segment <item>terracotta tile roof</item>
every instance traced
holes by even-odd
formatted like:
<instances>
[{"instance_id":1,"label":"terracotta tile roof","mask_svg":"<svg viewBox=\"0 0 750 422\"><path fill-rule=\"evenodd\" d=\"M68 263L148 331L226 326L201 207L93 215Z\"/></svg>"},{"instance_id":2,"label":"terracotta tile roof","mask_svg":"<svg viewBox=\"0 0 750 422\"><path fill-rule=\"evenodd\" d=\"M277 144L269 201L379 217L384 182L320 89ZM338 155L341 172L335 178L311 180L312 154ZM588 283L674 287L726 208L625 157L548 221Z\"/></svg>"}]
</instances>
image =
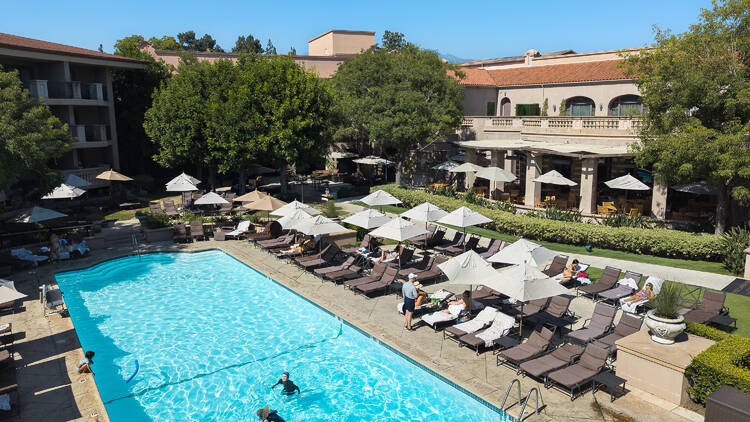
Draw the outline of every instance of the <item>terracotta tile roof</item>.
<instances>
[{"instance_id":1,"label":"terracotta tile roof","mask_svg":"<svg viewBox=\"0 0 750 422\"><path fill-rule=\"evenodd\" d=\"M598 81L629 79L618 66L621 60L600 61L540 66L529 66L513 68L489 70L474 68L464 68L460 69L467 75L465 79L460 82L464 85L475 86L491 86L498 87L507 86L530 85L553 83L564 83Z\"/></svg>"},{"instance_id":2,"label":"terracotta tile roof","mask_svg":"<svg viewBox=\"0 0 750 422\"><path fill-rule=\"evenodd\" d=\"M0 33L0 47L28 50L48 53L69 55L118 61L136 63L147 63L143 61L131 58L114 55L97 51L71 46L33 39L4 33Z\"/></svg>"}]
</instances>

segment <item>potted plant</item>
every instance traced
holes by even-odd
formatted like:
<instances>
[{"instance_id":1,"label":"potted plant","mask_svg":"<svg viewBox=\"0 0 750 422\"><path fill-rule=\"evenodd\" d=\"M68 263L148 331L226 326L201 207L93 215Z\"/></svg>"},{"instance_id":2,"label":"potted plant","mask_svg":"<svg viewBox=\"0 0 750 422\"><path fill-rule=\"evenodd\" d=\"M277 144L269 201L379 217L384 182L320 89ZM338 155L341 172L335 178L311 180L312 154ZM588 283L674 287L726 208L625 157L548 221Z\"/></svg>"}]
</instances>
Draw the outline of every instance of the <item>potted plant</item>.
<instances>
[{"instance_id":1,"label":"potted plant","mask_svg":"<svg viewBox=\"0 0 750 422\"><path fill-rule=\"evenodd\" d=\"M155 242L171 240L173 235L173 229L169 217L164 213L148 213L141 221L146 242Z\"/></svg>"},{"instance_id":2,"label":"potted plant","mask_svg":"<svg viewBox=\"0 0 750 422\"><path fill-rule=\"evenodd\" d=\"M673 344L676 336L683 332L686 327L683 316L678 313L680 301L680 289L676 282L669 281L665 281L659 293L652 301L654 308L647 313L646 325L651 331L652 340L658 343L665 344Z\"/></svg>"}]
</instances>

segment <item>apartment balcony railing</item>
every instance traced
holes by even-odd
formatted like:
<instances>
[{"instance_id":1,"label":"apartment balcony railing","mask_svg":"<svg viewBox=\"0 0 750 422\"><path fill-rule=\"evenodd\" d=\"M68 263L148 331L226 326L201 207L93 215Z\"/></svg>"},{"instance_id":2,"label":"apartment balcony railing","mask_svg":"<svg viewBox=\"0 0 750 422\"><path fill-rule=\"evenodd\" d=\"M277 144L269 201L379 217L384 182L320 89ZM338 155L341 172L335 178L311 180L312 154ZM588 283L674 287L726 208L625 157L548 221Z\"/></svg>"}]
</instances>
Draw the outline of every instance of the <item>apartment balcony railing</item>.
<instances>
[{"instance_id":1,"label":"apartment balcony railing","mask_svg":"<svg viewBox=\"0 0 750 422\"><path fill-rule=\"evenodd\" d=\"M69 125L72 136L80 142L98 142L107 141L111 139L108 125L104 124L89 124L87 125Z\"/></svg>"},{"instance_id":2,"label":"apartment balcony railing","mask_svg":"<svg viewBox=\"0 0 750 422\"><path fill-rule=\"evenodd\" d=\"M462 119L461 130L471 129L475 132L517 131L523 134L550 134L636 136L643 121L638 117L597 116L466 116Z\"/></svg>"},{"instance_id":3,"label":"apartment balcony railing","mask_svg":"<svg viewBox=\"0 0 750 422\"><path fill-rule=\"evenodd\" d=\"M88 182L91 183L92 187L100 187L108 185L109 181L98 179L96 179L96 176L101 173L110 169L110 166L100 166L98 167L93 167L80 169L66 170L60 170L63 179L69 174L74 174L79 177Z\"/></svg>"},{"instance_id":4,"label":"apartment balcony railing","mask_svg":"<svg viewBox=\"0 0 750 422\"><path fill-rule=\"evenodd\" d=\"M41 80L31 80L27 87L32 97L38 99L44 98L47 99L80 99L102 101L106 101L107 98L103 83L85 83L78 81L64 82Z\"/></svg>"}]
</instances>

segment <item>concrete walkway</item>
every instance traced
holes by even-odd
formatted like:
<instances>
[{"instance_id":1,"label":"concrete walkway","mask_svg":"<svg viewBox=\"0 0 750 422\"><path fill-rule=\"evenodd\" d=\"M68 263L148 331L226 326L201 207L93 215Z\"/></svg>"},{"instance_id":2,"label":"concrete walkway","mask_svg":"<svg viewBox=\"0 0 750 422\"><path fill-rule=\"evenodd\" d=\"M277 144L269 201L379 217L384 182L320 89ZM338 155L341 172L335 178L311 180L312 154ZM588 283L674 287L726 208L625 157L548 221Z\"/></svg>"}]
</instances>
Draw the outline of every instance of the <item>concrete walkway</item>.
<instances>
[{"instance_id":1,"label":"concrete walkway","mask_svg":"<svg viewBox=\"0 0 750 422\"><path fill-rule=\"evenodd\" d=\"M691 270L659 265L595 256L594 255L572 254L565 252L558 252L564 255L568 255L572 258L576 258L580 261L602 269L608 266L619 268L625 271L629 270L643 274L647 276L654 276L666 280L672 280L687 284L713 289L720 290L732 282L736 277L713 273ZM346 198L344 202L336 203L348 212L355 213L365 209L363 206L350 203L358 199ZM456 231L448 228L445 238L450 239ZM485 239L479 243L484 246L488 240ZM396 214L388 213L393 218Z\"/></svg>"}]
</instances>

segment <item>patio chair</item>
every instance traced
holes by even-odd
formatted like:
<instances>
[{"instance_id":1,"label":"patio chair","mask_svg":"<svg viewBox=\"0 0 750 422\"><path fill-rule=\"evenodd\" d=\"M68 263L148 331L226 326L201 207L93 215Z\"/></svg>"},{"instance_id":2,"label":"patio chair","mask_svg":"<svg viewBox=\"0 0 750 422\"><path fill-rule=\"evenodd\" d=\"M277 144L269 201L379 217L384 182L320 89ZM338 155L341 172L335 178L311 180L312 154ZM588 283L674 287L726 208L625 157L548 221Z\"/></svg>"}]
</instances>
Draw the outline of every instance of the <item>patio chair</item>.
<instances>
[{"instance_id":1,"label":"patio chair","mask_svg":"<svg viewBox=\"0 0 750 422\"><path fill-rule=\"evenodd\" d=\"M469 250L473 250L477 246L479 241L479 237L472 236L462 245L458 245L449 247L442 249L443 253L453 256L458 255Z\"/></svg>"},{"instance_id":2,"label":"patio chair","mask_svg":"<svg viewBox=\"0 0 750 422\"><path fill-rule=\"evenodd\" d=\"M363 237L359 247L355 247L346 249L343 250L344 253L349 254L358 254L360 249L368 249L369 251L369 245L370 247L372 237L368 234L365 234Z\"/></svg>"},{"instance_id":3,"label":"patio chair","mask_svg":"<svg viewBox=\"0 0 750 422\"><path fill-rule=\"evenodd\" d=\"M353 288L359 285L363 285L377 281L382 277L385 271L389 266L388 264L379 263L374 265L369 275L345 281L343 285L348 288Z\"/></svg>"},{"instance_id":4,"label":"patio chair","mask_svg":"<svg viewBox=\"0 0 750 422\"><path fill-rule=\"evenodd\" d=\"M444 275L441 269L437 266L449 260L445 257L435 257L430 268L424 271L419 272L415 273L418 277L419 282L425 285L428 281L432 281L436 282L441 279Z\"/></svg>"},{"instance_id":5,"label":"patio chair","mask_svg":"<svg viewBox=\"0 0 750 422\"><path fill-rule=\"evenodd\" d=\"M593 296L597 294L613 288L619 279L619 276L622 270L612 267L606 266L598 282L576 288L576 294L591 295Z\"/></svg>"},{"instance_id":6,"label":"patio chair","mask_svg":"<svg viewBox=\"0 0 750 422\"><path fill-rule=\"evenodd\" d=\"M565 368L559 369L548 374L546 378L546 387L556 387L570 393L571 401L576 398L576 389L580 395L582 387L591 382L595 375L601 372L605 365L609 354L608 350L592 343L587 345L578 362Z\"/></svg>"},{"instance_id":7,"label":"patio chair","mask_svg":"<svg viewBox=\"0 0 750 422\"><path fill-rule=\"evenodd\" d=\"M439 227L431 238L428 239L426 243L422 244L417 244L418 246L426 248L432 247L442 242L446 233L446 229Z\"/></svg>"},{"instance_id":8,"label":"patio chair","mask_svg":"<svg viewBox=\"0 0 750 422\"><path fill-rule=\"evenodd\" d=\"M370 283L354 286L353 289L356 293L360 293L368 297L370 295L382 290L387 294L388 291L395 280L398 272L397 268L388 266L380 280Z\"/></svg>"},{"instance_id":9,"label":"patio chair","mask_svg":"<svg viewBox=\"0 0 750 422\"><path fill-rule=\"evenodd\" d=\"M493 239L487 249L479 254L482 258L487 259L499 252L503 248L508 245L506 242L498 239Z\"/></svg>"},{"instance_id":10,"label":"patio chair","mask_svg":"<svg viewBox=\"0 0 750 422\"><path fill-rule=\"evenodd\" d=\"M438 245L434 246L435 249L442 252L443 251L452 247L458 246L462 245L465 237L465 234L461 232L456 232L452 241L446 244L442 245Z\"/></svg>"},{"instance_id":11,"label":"patio chair","mask_svg":"<svg viewBox=\"0 0 750 422\"><path fill-rule=\"evenodd\" d=\"M476 289L471 292L472 298L474 300L487 301L500 300L505 297L502 293L483 285L478 285Z\"/></svg>"},{"instance_id":12,"label":"patio chair","mask_svg":"<svg viewBox=\"0 0 750 422\"><path fill-rule=\"evenodd\" d=\"M355 257L348 257L344 262L339 265L336 265L324 267L320 267L313 270L316 275L323 276L327 274L349 269L354 266L356 259ZM357 270L360 268L355 266Z\"/></svg>"},{"instance_id":13,"label":"patio chair","mask_svg":"<svg viewBox=\"0 0 750 422\"><path fill-rule=\"evenodd\" d=\"M458 306L452 307L448 306L447 313L439 310L422 316L420 320L419 326L426 325L430 326L435 332L442 328L453 324L461 318L462 316L470 314L471 310L466 307L462 308Z\"/></svg>"},{"instance_id":14,"label":"patio chair","mask_svg":"<svg viewBox=\"0 0 750 422\"><path fill-rule=\"evenodd\" d=\"M165 213L170 217L172 217L179 216L179 212L176 209L173 201L164 201L164 213Z\"/></svg>"},{"instance_id":15,"label":"patio chair","mask_svg":"<svg viewBox=\"0 0 750 422\"><path fill-rule=\"evenodd\" d=\"M159 202L150 202L149 205L149 211L152 213L163 213L164 211L161 206Z\"/></svg>"},{"instance_id":16,"label":"patio chair","mask_svg":"<svg viewBox=\"0 0 750 422\"><path fill-rule=\"evenodd\" d=\"M710 290L705 290L701 302L696 309L691 310L684 315L685 320L691 322L703 324L709 321L714 317L723 313L727 313L730 311L724 305L726 298L726 293Z\"/></svg>"},{"instance_id":17,"label":"patio chair","mask_svg":"<svg viewBox=\"0 0 750 422\"><path fill-rule=\"evenodd\" d=\"M216 241L226 241L226 232L221 229L215 229L213 233L213 239Z\"/></svg>"},{"instance_id":18,"label":"patio chair","mask_svg":"<svg viewBox=\"0 0 750 422\"><path fill-rule=\"evenodd\" d=\"M427 270L431 265L432 261L434 261L434 256L424 253L420 261L412 264L408 266L403 266L399 272L399 276L405 277L412 273L416 273Z\"/></svg>"},{"instance_id":19,"label":"patio chair","mask_svg":"<svg viewBox=\"0 0 750 422\"><path fill-rule=\"evenodd\" d=\"M234 229L226 234L226 236L231 238L238 239L245 236L248 231L249 231L251 222L248 220L240 221Z\"/></svg>"},{"instance_id":20,"label":"patio chair","mask_svg":"<svg viewBox=\"0 0 750 422\"><path fill-rule=\"evenodd\" d=\"M571 364L584 352L584 348L578 345L568 343L558 347L550 353L542 356L531 359L521 363L518 368L518 372L523 374L532 376L538 379L545 379L546 375L553 371L563 368Z\"/></svg>"},{"instance_id":21,"label":"patio chair","mask_svg":"<svg viewBox=\"0 0 750 422\"><path fill-rule=\"evenodd\" d=\"M555 277L562 273L565 270L569 256L565 255L559 255L555 256L549 266L544 270L542 272L549 277Z\"/></svg>"},{"instance_id":22,"label":"patio chair","mask_svg":"<svg viewBox=\"0 0 750 422\"><path fill-rule=\"evenodd\" d=\"M550 298L541 298L539 299L532 300L527 303L521 303L515 305L517 314L515 316L518 318L527 318L540 312L544 310L549 302Z\"/></svg>"},{"instance_id":23,"label":"patio chair","mask_svg":"<svg viewBox=\"0 0 750 422\"><path fill-rule=\"evenodd\" d=\"M595 307L591 318L585 319L582 327L568 334L568 338L583 343L588 343L595 339L602 337L610 332L616 311L615 307L599 302Z\"/></svg>"},{"instance_id":24,"label":"patio chair","mask_svg":"<svg viewBox=\"0 0 750 422\"><path fill-rule=\"evenodd\" d=\"M642 300L635 302L625 302L626 297L619 300L619 305L624 312L633 313L638 313L638 310L648 305L649 300L647 299ZM644 285L650 283L653 287L654 294L657 296L663 283L663 280L657 277L649 276L644 283Z\"/></svg>"},{"instance_id":25,"label":"patio chair","mask_svg":"<svg viewBox=\"0 0 750 422\"><path fill-rule=\"evenodd\" d=\"M173 241L178 242L184 243L189 241L189 237L187 231L186 225L182 223L177 223L173 225Z\"/></svg>"},{"instance_id":26,"label":"patio chair","mask_svg":"<svg viewBox=\"0 0 750 422\"><path fill-rule=\"evenodd\" d=\"M266 240L256 242L256 245L262 248L267 249L271 249L276 248L282 246L287 246L293 244L295 240L295 233L288 233L283 235L282 235L277 238Z\"/></svg>"},{"instance_id":27,"label":"patio chair","mask_svg":"<svg viewBox=\"0 0 750 422\"><path fill-rule=\"evenodd\" d=\"M516 369L518 375L521 371L520 364L524 362L535 358L547 352L552 344L552 339L554 335L554 331L542 326L537 326L532 332L526 342L502 351L497 355L497 366L506 365Z\"/></svg>"},{"instance_id":28,"label":"patio chair","mask_svg":"<svg viewBox=\"0 0 750 422\"><path fill-rule=\"evenodd\" d=\"M478 356L482 347L486 350L494 348L500 338L507 336L510 334L515 324L515 318L498 311L492 323L488 328L469 334L464 335L459 338L460 344L472 348Z\"/></svg>"},{"instance_id":29,"label":"patio chair","mask_svg":"<svg viewBox=\"0 0 750 422\"><path fill-rule=\"evenodd\" d=\"M407 248L402 245L399 254L397 264L399 268L406 266L411 260L413 256L415 250L412 248Z\"/></svg>"},{"instance_id":30,"label":"patio chair","mask_svg":"<svg viewBox=\"0 0 750 422\"><path fill-rule=\"evenodd\" d=\"M337 245L331 242L326 249L319 254L314 254L313 256L317 256L317 258L302 260L301 256L300 258L294 258L298 265L307 270L311 270L318 267L326 265L332 264L336 256L340 251Z\"/></svg>"},{"instance_id":31,"label":"patio chair","mask_svg":"<svg viewBox=\"0 0 750 422\"><path fill-rule=\"evenodd\" d=\"M415 307L413 314L414 317L419 316L429 311L443 308L449 299L450 299L455 295L451 292L443 289L441 289L427 296L430 300L430 301ZM397 304L397 309L400 314L404 315L403 306L403 301Z\"/></svg>"},{"instance_id":32,"label":"patio chair","mask_svg":"<svg viewBox=\"0 0 750 422\"><path fill-rule=\"evenodd\" d=\"M618 280L616 287L602 292L595 295L595 298L598 297L606 301L611 301L617 303L619 299L631 296L636 292L642 280L643 274L627 271L622 279Z\"/></svg>"},{"instance_id":33,"label":"patio chair","mask_svg":"<svg viewBox=\"0 0 750 422\"><path fill-rule=\"evenodd\" d=\"M616 341L627 336L640 331L643 321L643 317L636 316L628 313L623 313L612 333L598 339L594 343L609 350L610 354L614 354L616 351Z\"/></svg>"},{"instance_id":34,"label":"patio chair","mask_svg":"<svg viewBox=\"0 0 750 422\"><path fill-rule=\"evenodd\" d=\"M51 314L66 312L62 291L58 289L53 289L47 284L43 284L41 288L42 290L42 297L44 312L44 316L46 317Z\"/></svg>"},{"instance_id":35,"label":"patio chair","mask_svg":"<svg viewBox=\"0 0 750 422\"><path fill-rule=\"evenodd\" d=\"M566 326L571 326L573 315L569 308L573 298L562 296L555 296L550 298L548 305L544 310L530 316L529 321L533 323L539 323L556 327L560 336L562 336L562 328Z\"/></svg>"},{"instance_id":36,"label":"patio chair","mask_svg":"<svg viewBox=\"0 0 750 422\"><path fill-rule=\"evenodd\" d=\"M352 265L347 268L337 271L327 273L323 275L324 279L336 282L336 281L341 279L358 275L362 269L359 265Z\"/></svg>"},{"instance_id":37,"label":"patio chair","mask_svg":"<svg viewBox=\"0 0 750 422\"><path fill-rule=\"evenodd\" d=\"M191 239L195 240L199 238L205 239L206 238L202 221L198 220L190 221L190 235Z\"/></svg>"},{"instance_id":38,"label":"patio chair","mask_svg":"<svg viewBox=\"0 0 750 422\"><path fill-rule=\"evenodd\" d=\"M457 341L461 336L479 331L491 325L494 320L496 315L499 311L496 308L486 307L479 312L476 317L468 321L457 324L446 328L443 332L443 339L448 338Z\"/></svg>"},{"instance_id":39,"label":"patio chair","mask_svg":"<svg viewBox=\"0 0 750 422\"><path fill-rule=\"evenodd\" d=\"M437 230L437 225L433 224L429 224L427 227L427 233L408 239L407 240L414 244L419 246L424 245L430 240Z\"/></svg>"},{"instance_id":40,"label":"patio chair","mask_svg":"<svg viewBox=\"0 0 750 422\"><path fill-rule=\"evenodd\" d=\"M264 240L268 240L273 239L279 237L283 233L283 229L281 226L281 224L274 220L266 224L263 232L259 233L254 233L247 236L250 241L256 242Z\"/></svg>"}]
</instances>

